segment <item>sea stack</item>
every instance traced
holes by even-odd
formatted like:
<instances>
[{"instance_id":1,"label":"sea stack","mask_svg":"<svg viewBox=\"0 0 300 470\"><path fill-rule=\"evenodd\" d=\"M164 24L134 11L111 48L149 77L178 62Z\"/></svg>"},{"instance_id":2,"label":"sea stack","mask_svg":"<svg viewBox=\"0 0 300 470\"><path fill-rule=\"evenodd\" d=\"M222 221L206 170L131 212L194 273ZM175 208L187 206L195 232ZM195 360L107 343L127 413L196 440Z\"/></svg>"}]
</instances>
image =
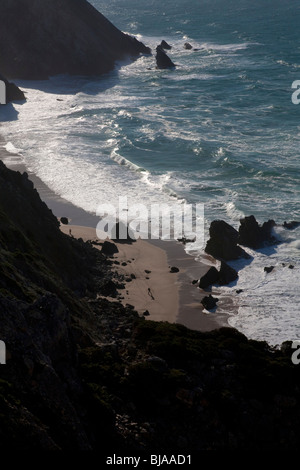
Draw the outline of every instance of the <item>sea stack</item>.
<instances>
[{"instance_id":1,"label":"sea stack","mask_svg":"<svg viewBox=\"0 0 300 470\"><path fill-rule=\"evenodd\" d=\"M172 61L164 51L161 45L160 45L156 47L156 59L157 67L158 69L162 69L175 68L175 64Z\"/></svg>"}]
</instances>

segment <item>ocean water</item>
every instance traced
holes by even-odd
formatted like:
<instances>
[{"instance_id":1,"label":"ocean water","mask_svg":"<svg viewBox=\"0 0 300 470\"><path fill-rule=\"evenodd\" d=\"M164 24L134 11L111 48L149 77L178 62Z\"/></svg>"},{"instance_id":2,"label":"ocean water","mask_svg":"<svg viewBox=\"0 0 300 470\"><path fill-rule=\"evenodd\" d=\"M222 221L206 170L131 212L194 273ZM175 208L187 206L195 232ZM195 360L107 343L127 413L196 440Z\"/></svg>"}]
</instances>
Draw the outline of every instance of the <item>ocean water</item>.
<instances>
[{"instance_id":1,"label":"ocean water","mask_svg":"<svg viewBox=\"0 0 300 470\"><path fill-rule=\"evenodd\" d=\"M260 223L272 217L279 224L286 220L300 220L300 107L292 104L292 82L300 79L300 51L299 34L300 4L295 0L164 0L113 0L109 2L93 0L93 4L119 28L135 36L153 49L163 38L173 46L169 54L177 66L175 70L156 71L154 57L142 57L134 62L123 62L111 73L100 78L56 77L44 82L17 82L27 91L28 103L0 112L1 130L10 152L18 151L20 156L9 159L11 165L22 161L56 192L80 207L94 213L101 203L117 203L119 196L128 196L128 203L170 203L176 201L205 204L206 233L212 219L221 218L238 228L240 217L253 214ZM278 246L256 252L248 250L253 257L252 263L235 262L230 264L240 268L238 284L222 288L224 293L232 292L239 306L238 314L230 317L228 322L252 338L268 340L272 345L300 338L300 301L298 295L300 275L300 230L287 231L279 227L275 230L282 241ZM201 246L196 244L186 246L195 256L201 252ZM188 40L197 50L186 51L183 46ZM275 265L273 273L265 274L263 267ZM236 289L244 289L238 296Z\"/></svg>"}]
</instances>

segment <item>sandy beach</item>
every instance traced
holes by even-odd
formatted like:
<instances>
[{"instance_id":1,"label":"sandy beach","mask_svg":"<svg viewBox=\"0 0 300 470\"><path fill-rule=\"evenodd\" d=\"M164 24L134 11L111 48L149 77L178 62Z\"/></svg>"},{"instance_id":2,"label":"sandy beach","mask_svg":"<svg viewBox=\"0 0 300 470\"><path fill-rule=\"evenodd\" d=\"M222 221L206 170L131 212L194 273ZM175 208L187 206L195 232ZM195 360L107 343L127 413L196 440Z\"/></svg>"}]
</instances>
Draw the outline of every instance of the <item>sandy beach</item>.
<instances>
[{"instance_id":1,"label":"sandy beach","mask_svg":"<svg viewBox=\"0 0 300 470\"><path fill-rule=\"evenodd\" d=\"M150 313L145 317L151 320L182 324L194 330L209 331L224 326L228 326L228 315L236 312L237 308L232 298L222 296L218 305L216 312L210 313L204 310L200 300L208 294L194 285L191 281L199 279L204 275L214 261L211 257L196 260L185 252L183 245L176 241L146 240L138 240L132 244L116 243L120 252L113 257L118 264L114 264L116 270L127 278L126 289L122 291L122 301L124 305L131 304L142 316L146 311ZM27 172L41 198L52 211L57 218L68 217L69 225L61 225L61 230L68 235L85 240L97 240L96 227L99 220L96 216L79 208L57 195L49 188L33 173L27 170L25 166L21 164L18 155L14 155L1 148L0 157L8 167L16 171ZM179 273L173 273L169 271L172 266L178 267ZM218 289L213 289L213 295L218 295Z\"/></svg>"}]
</instances>

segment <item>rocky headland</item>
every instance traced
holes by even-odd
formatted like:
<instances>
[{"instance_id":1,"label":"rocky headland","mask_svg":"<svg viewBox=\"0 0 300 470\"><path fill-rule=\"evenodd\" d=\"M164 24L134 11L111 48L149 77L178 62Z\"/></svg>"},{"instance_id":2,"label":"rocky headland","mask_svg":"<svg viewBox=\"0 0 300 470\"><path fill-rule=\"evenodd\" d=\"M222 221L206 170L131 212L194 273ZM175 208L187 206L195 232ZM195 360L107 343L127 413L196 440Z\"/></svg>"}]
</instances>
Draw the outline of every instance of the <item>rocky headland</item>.
<instances>
[{"instance_id":1,"label":"rocky headland","mask_svg":"<svg viewBox=\"0 0 300 470\"><path fill-rule=\"evenodd\" d=\"M121 452L161 452L242 449L292 449L298 446L300 434L297 430L300 417L299 370L291 361L291 344L284 344L281 350L271 348L267 343L249 340L242 334L231 328L223 328L207 333L192 331L180 325L149 321L139 316L132 306L125 307L105 291L108 285L122 284L122 279L115 277L111 256L82 241L63 234L56 218L42 201L26 174L10 171L1 163L0 168L0 338L7 344L7 364L1 366L0 394L0 445L1 449L82 450L94 449L107 455L114 450Z\"/></svg>"},{"instance_id":2,"label":"rocky headland","mask_svg":"<svg viewBox=\"0 0 300 470\"><path fill-rule=\"evenodd\" d=\"M131 57L135 58L142 54L147 54L151 53L150 49L134 38L123 33L99 12L86 0L1 0L0 5L0 44L1 48L0 67L0 72L9 79L13 78L32 79L44 79L57 74L88 75L100 75L113 69L116 61Z\"/></svg>"}]
</instances>

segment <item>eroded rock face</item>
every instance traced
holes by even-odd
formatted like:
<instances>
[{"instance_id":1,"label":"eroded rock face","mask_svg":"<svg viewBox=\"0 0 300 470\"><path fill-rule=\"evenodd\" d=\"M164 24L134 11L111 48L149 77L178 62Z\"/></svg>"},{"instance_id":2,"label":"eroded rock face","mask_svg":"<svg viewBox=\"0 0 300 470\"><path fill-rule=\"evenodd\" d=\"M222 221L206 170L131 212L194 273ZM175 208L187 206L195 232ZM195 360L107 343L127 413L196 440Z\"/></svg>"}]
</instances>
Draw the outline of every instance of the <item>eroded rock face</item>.
<instances>
[{"instance_id":1,"label":"eroded rock face","mask_svg":"<svg viewBox=\"0 0 300 470\"><path fill-rule=\"evenodd\" d=\"M156 49L156 58L157 68L162 69L174 68L176 66L175 65L169 57L164 51L160 44Z\"/></svg>"},{"instance_id":2,"label":"eroded rock face","mask_svg":"<svg viewBox=\"0 0 300 470\"><path fill-rule=\"evenodd\" d=\"M137 57L140 53L148 54L152 51L134 38L124 34L91 5L85 0L0 0L0 46L1 50L0 65L1 72L9 78L38 79L44 79L56 74L95 75L106 73L113 69L116 60L120 60L128 56Z\"/></svg>"},{"instance_id":3,"label":"eroded rock face","mask_svg":"<svg viewBox=\"0 0 300 470\"><path fill-rule=\"evenodd\" d=\"M163 49L170 50L172 49L172 46L168 44L165 40L162 40L161 44L160 45Z\"/></svg>"},{"instance_id":4,"label":"eroded rock face","mask_svg":"<svg viewBox=\"0 0 300 470\"><path fill-rule=\"evenodd\" d=\"M273 220L269 220L265 222L260 226L253 215L252 215L240 220L240 226L239 230L238 243L244 246L256 249L261 247L267 244L272 244L276 243L276 238L272 234L272 228L276 225Z\"/></svg>"},{"instance_id":5,"label":"eroded rock face","mask_svg":"<svg viewBox=\"0 0 300 470\"><path fill-rule=\"evenodd\" d=\"M231 226L224 221L220 220L216 220L212 222L209 230L210 238L207 243L205 251L217 259L231 260L236 259L243 257L247 258L248 256L246 252L242 248L237 245L239 233Z\"/></svg>"}]
</instances>

